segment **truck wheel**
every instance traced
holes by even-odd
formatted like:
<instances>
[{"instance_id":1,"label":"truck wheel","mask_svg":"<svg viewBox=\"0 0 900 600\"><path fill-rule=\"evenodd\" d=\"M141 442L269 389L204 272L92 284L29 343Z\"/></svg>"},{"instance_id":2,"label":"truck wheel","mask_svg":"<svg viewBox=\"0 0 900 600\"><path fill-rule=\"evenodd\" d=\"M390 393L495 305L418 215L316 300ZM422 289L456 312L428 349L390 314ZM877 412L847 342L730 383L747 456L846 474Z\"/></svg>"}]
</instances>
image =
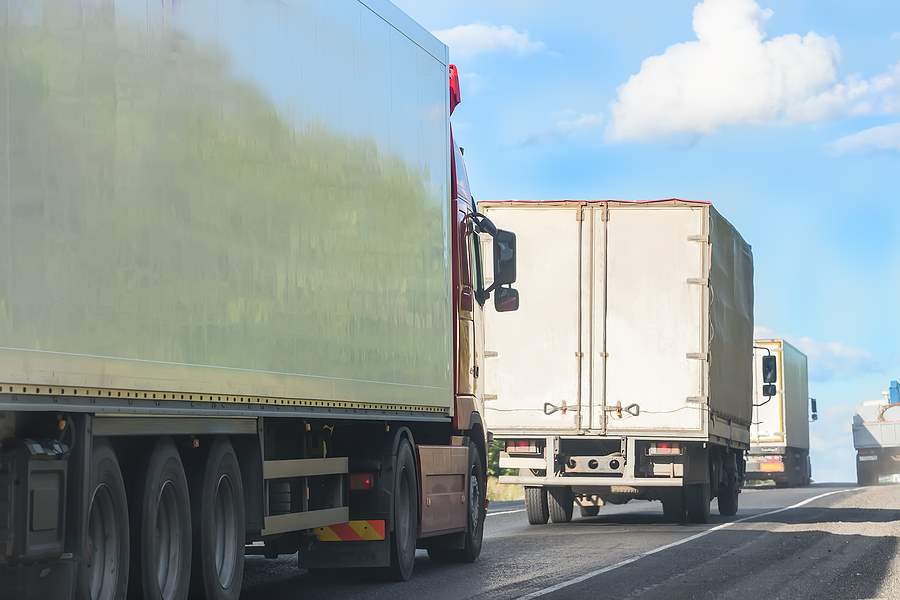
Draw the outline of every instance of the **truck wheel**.
<instances>
[{"instance_id":1,"label":"truck wheel","mask_svg":"<svg viewBox=\"0 0 900 600\"><path fill-rule=\"evenodd\" d=\"M415 559L418 522L418 499L416 465L411 447L408 441L402 440L399 446L394 469L393 524L390 540L391 562L385 573L388 579L395 581L407 581L412 576Z\"/></svg>"},{"instance_id":2,"label":"truck wheel","mask_svg":"<svg viewBox=\"0 0 900 600\"><path fill-rule=\"evenodd\" d=\"M857 483L861 486L869 486L874 485L877 481L877 476L875 475L875 471L870 464L857 461Z\"/></svg>"},{"instance_id":3,"label":"truck wheel","mask_svg":"<svg viewBox=\"0 0 900 600\"><path fill-rule=\"evenodd\" d=\"M711 500L710 487L707 482L702 484L692 484L684 487L685 502L687 515L687 520L692 523L708 523L710 515L710 504Z\"/></svg>"},{"instance_id":4,"label":"truck wheel","mask_svg":"<svg viewBox=\"0 0 900 600\"><path fill-rule=\"evenodd\" d=\"M464 546L460 549L452 549L435 545L428 548L429 557L434 561L447 562L474 563L479 556L482 548L484 525L486 513L485 503L486 481L478 448L474 445L469 445L469 476L468 521L464 539Z\"/></svg>"},{"instance_id":5,"label":"truck wheel","mask_svg":"<svg viewBox=\"0 0 900 600\"><path fill-rule=\"evenodd\" d=\"M239 463L230 441L225 437L217 437L213 441L205 458L191 474L191 490L193 533L193 559L191 583L191 598L205 598L209 600L237 600L240 594L244 567L245 517L245 500Z\"/></svg>"},{"instance_id":6,"label":"truck wheel","mask_svg":"<svg viewBox=\"0 0 900 600\"><path fill-rule=\"evenodd\" d=\"M683 496L681 490L676 490L676 493L670 495L666 498L662 500L664 517L668 521L672 521L677 523L681 523L685 521L685 505Z\"/></svg>"},{"instance_id":7,"label":"truck wheel","mask_svg":"<svg viewBox=\"0 0 900 600\"><path fill-rule=\"evenodd\" d=\"M136 468L129 490L129 504L133 507L131 513L131 596L148 599L181 600L188 598L190 580L191 558L191 522L189 493L185 473L179 453L172 438L162 437L156 443L148 460Z\"/></svg>"},{"instance_id":8,"label":"truck wheel","mask_svg":"<svg viewBox=\"0 0 900 600\"><path fill-rule=\"evenodd\" d=\"M580 506L580 513L582 518L587 518L594 517L598 516L600 510L600 506Z\"/></svg>"},{"instance_id":9,"label":"truck wheel","mask_svg":"<svg viewBox=\"0 0 900 600\"><path fill-rule=\"evenodd\" d=\"M736 480L730 482L727 486L720 487L718 497L718 511L721 516L733 516L737 514L739 502L739 488Z\"/></svg>"},{"instance_id":10,"label":"truck wheel","mask_svg":"<svg viewBox=\"0 0 900 600\"><path fill-rule=\"evenodd\" d=\"M550 519L554 523L567 523L571 521L574 509L574 498L571 488L567 487L551 487L548 491L548 499Z\"/></svg>"},{"instance_id":11,"label":"truck wheel","mask_svg":"<svg viewBox=\"0 0 900 600\"><path fill-rule=\"evenodd\" d=\"M126 596L128 585L130 548L129 543L129 522L126 490L117 457L111 446L105 441L95 440L91 457L91 469L92 479L90 483L88 522L86 534L85 560L79 564L79 577L77 597L81 600L117 600Z\"/></svg>"},{"instance_id":12,"label":"truck wheel","mask_svg":"<svg viewBox=\"0 0 900 600\"><path fill-rule=\"evenodd\" d=\"M529 524L534 525L542 525L547 523L549 519L549 515L548 496L546 488L540 487L525 487L525 505Z\"/></svg>"}]
</instances>

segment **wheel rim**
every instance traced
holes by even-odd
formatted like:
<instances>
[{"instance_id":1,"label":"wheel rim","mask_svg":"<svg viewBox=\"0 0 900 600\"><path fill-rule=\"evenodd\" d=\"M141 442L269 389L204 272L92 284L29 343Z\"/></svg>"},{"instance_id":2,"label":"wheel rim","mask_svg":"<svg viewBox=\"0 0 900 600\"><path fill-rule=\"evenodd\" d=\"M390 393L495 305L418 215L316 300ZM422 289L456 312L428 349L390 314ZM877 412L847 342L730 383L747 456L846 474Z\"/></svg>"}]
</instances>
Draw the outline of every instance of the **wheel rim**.
<instances>
[{"instance_id":1,"label":"wheel rim","mask_svg":"<svg viewBox=\"0 0 900 600\"><path fill-rule=\"evenodd\" d=\"M478 529L479 522L481 498L480 482L478 476L477 469L473 466L470 473L469 515L470 521L470 531L474 532Z\"/></svg>"},{"instance_id":2,"label":"wheel rim","mask_svg":"<svg viewBox=\"0 0 900 600\"><path fill-rule=\"evenodd\" d=\"M234 541L236 536L237 526L236 504L235 489L228 475L223 475L218 479L215 497L214 520L213 526L214 530L215 545L214 550L217 579L223 589L230 588L236 569L237 550Z\"/></svg>"},{"instance_id":3,"label":"wheel rim","mask_svg":"<svg viewBox=\"0 0 900 600\"><path fill-rule=\"evenodd\" d=\"M163 599L173 598L183 576L182 569L182 553L184 529L183 516L178 506L178 497L175 483L170 480L166 480L161 487L158 497L156 522L157 536L156 554L157 574L157 583Z\"/></svg>"},{"instance_id":4,"label":"wheel rim","mask_svg":"<svg viewBox=\"0 0 900 600\"><path fill-rule=\"evenodd\" d=\"M95 489L90 506L86 557L91 600L104 600L114 598L120 569L119 560L122 541L112 492L107 485L102 484Z\"/></svg>"},{"instance_id":5,"label":"wheel rim","mask_svg":"<svg viewBox=\"0 0 900 600\"><path fill-rule=\"evenodd\" d=\"M410 502L409 493L410 487L409 483L408 470L404 467L400 475L399 486L399 496L397 500L397 513L396 534L399 541L404 541L402 544L398 544L398 550L405 553L406 549L406 542L410 529Z\"/></svg>"}]
</instances>

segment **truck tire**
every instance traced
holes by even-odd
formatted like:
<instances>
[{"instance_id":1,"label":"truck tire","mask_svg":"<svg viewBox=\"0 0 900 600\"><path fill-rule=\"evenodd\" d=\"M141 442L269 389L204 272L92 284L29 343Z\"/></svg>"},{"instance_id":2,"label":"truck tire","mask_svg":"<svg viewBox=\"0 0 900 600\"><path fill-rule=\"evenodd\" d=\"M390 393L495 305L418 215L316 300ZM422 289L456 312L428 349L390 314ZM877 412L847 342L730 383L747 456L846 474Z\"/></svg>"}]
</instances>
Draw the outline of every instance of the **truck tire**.
<instances>
[{"instance_id":1,"label":"truck tire","mask_svg":"<svg viewBox=\"0 0 900 600\"><path fill-rule=\"evenodd\" d=\"M534 525L542 525L547 523L549 519L549 515L548 496L546 488L540 487L525 487L525 505L529 524Z\"/></svg>"},{"instance_id":2,"label":"truck tire","mask_svg":"<svg viewBox=\"0 0 900 600\"><path fill-rule=\"evenodd\" d=\"M687 515L688 522L702 524L708 523L710 515L710 503L711 501L710 486L707 482L702 484L691 484L684 487L685 506Z\"/></svg>"},{"instance_id":3,"label":"truck tire","mask_svg":"<svg viewBox=\"0 0 900 600\"><path fill-rule=\"evenodd\" d=\"M88 521L83 561L79 563L77 596L78 600L117 600L125 597L128 589L130 554L128 504L125 486L117 457L111 446L105 441L95 439L91 455L91 476L89 495Z\"/></svg>"},{"instance_id":4,"label":"truck tire","mask_svg":"<svg viewBox=\"0 0 900 600\"><path fill-rule=\"evenodd\" d=\"M245 501L239 462L231 443L227 437L218 437L213 440L208 452L191 472L191 492L193 535L193 559L191 581L191 598L213 600L237 600L240 595L244 568L245 520Z\"/></svg>"},{"instance_id":5,"label":"truck tire","mask_svg":"<svg viewBox=\"0 0 900 600\"><path fill-rule=\"evenodd\" d=\"M394 581L408 581L412 575L415 561L418 521L418 498L416 464L410 443L404 438L399 445L394 467L393 519L390 540L391 563L384 573L387 579Z\"/></svg>"},{"instance_id":6,"label":"truck tire","mask_svg":"<svg viewBox=\"0 0 900 600\"><path fill-rule=\"evenodd\" d=\"M600 510L600 506L580 506L580 513L582 518L587 518L594 517L598 516Z\"/></svg>"},{"instance_id":7,"label":"truck tire","mask_svg":"<svg viewBox=\"0 0 900 600\"><path fill-rule=\"evenodd\" d=\"M735 480L726 485L720 487L718 497L718 511L720 515L730 517L737 514L739 505L739 487L737 481Z\"/></svg>"},{"instance_id":8,"label":"truck tire","mask_svg":"<svg viewBox=\"0 0 900 600\"><path fill-rule=\"evenodd\" d=\"M131 573L130 582L131 596L152 600L183 600L189 596L192 542L191 537L191 509L187 481L178 449L170 437L162 437L157 440L148 459L136 467L128 490L131 509Z\"/></svg>"},{"instance_id":9,"label":"truck tire","mask_svg":"<svg viewBox=\"0 0 900 600\"><path fill-rule=\"evenodd\" d=\"M871 464L857 461L856 467L857 469L857 483L861 486L871 486L876 484L878 479L874 469Z\"/></svg>"},{"instance_id":10,"label":"truck tire","mask_svg":"<svg viewBox=\"0 0 900 600\"><path fill-rule=\"evenodd\" d=\"M474 445L469 445L469 483L468 518L467 529L464 536L463 548L447 548L437 544L433 545L428 548L429 557L433 560L440 562L474 563L481 553L486 512L485 504L486 480L478 448Z\"/></svg>"},{"instance_id":11,"label":"truck tire","mask_svg":"<svg viewBox=\"0 0 900 600\"><path fill-rule=\"evenodd\" d=\"M685 522L685 504L682 490L674 490L677 492L670 495L662 500L664 516L665 520L680 523Z\"/></svg>"},{"instance_id":12,"label":"truck tire","mask_svg":"<svg viewBox=\"0 0 900 600\"><path fill-rule=\"evenodd\" d=\"M548 500L550 520L554 523L567 523L571 521L574 509L574 497L571 488L567 487L551 487L548 491Z\"/></svg>"}]
</instances>

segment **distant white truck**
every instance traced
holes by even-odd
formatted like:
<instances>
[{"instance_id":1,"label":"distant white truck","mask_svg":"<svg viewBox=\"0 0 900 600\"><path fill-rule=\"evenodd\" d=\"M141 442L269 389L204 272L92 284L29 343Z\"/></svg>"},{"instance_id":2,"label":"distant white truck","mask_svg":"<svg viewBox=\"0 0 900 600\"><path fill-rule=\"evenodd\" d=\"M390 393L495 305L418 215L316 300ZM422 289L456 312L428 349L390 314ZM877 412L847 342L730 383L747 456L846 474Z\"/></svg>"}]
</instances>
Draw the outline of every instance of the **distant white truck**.
<instances>
[{"instance_id":1,"label":"distant white truck","mask_svg":"<svg viewBox=\"0 0 900 600\"><path fill-rule=\"evenodd\" d=\"M817 419L815 401L808 398L808 367L806 355L783 339L766 339L754 341L754 400L753 421L751 427L751 444L747 459L746 479L759 482L772 482L777 486L806 486L811 482L810 441L810 406L812 402L812 418ZM762 380L763 359L767 356L775 356L779 373L774 396L764 397Z\"/></svg>"},{"instance_id":2,"label":"distant white truck","mask_svg":"<svg viewBox=\"0 0 900 600\"><path fill-rule=\"evenodd\" d=\"M597 201L481 202L478 207L498 226L516 230L518 250L517 284L524 298L517 313L486 314L486 362L485 405L494 438L505 442L499 466L518 471L518 475L501 477L501 482L524 485L529 523L570 521L576 501L585 516L595 515L604 503L622 503L634 498L661 500L666 515L677 521L707 522L712 498L718 497L719 514L735 515L745 470L744 452L749 448L752 410L753 268L751 249L735 229L708 203L669 200L650 202Z\"/></svg>"},{"instance_id":3,"label":"distant white truck","mask_svg":"<svg viewBox=\"0 0 900 600\"><path fill-rule=\"evenodd\" d=\"M860 485L875 485L884 477L892 477L896 479L900 474L900 384L896 381L892 381L889 390L882 401L867 402L860 406L853 418L852 428L854 444L857 454L857 480Z\"/></svg>"}]
</instances>

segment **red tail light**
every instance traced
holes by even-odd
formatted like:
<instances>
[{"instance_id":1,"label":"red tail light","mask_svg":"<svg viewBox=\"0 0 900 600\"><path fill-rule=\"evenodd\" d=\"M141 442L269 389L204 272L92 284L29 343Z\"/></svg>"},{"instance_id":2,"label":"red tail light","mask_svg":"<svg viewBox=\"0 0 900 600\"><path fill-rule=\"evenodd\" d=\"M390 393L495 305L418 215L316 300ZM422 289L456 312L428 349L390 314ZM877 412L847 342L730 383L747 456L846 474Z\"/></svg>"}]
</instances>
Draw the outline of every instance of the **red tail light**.
<instances>
[{"instance_id":1,"label":"red tail light","mask_svg":"<svg viewBox=\"0 0 900 600\"><path fill-rule=\"evenodd\" d=\"M654 456L673 455L682 455L682 448L678 442L652 442L648 450L648 455Z\"/></svg>"},{"instance_id":2,"label":"red tail light","mask_svg":"<svg viewBox=\"0 0 900 600\"><path fill-rule=\"evenodd\" d=\"M542 446L538 445L538 440L506 440L506 452L509 454L524 454L541 455L543 454L543 450Z\"/></svg>"},{"instance_id":3,"label":"red tail light","mask_svg":"<svg viewBox=\"0 0 900 600\"><path fill-rule=\"evenodd\" d=\"M370 473L354 473L350 475L350 480L349 482L351 491L362 491L374 489L375 481L374 474Z\"/></svg>"}]
</instances>

